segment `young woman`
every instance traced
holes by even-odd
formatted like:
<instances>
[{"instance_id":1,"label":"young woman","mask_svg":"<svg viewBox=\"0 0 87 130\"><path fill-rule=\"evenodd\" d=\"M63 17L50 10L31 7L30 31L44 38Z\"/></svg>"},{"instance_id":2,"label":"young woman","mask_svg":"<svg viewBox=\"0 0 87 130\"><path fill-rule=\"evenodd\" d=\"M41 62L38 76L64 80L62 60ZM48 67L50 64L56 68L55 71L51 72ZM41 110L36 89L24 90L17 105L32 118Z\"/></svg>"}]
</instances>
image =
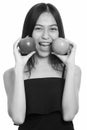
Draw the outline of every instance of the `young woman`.
<instances>
[{"instance_id":1,"label":"young woman","mask_svg":"<svg viewBox=\"0 0 87 130\"><path fill-rule=\"evenodd\" d=\"M25 56L22 56L18 48L18 43L19 43L21 39L18 39L14 45L13 49L14 53L15 61L15 67L8 70L4 73L4 82L7 95L8 103L8 112L14 123L14 124L19 125L19 130L31 130L29 129L36 130L74 130L73 121L72 123L73 119L74 118L78 111L79 103L79 92L81 76L81 72L80 68L76 65L75 64L75 59L76 45L71 42L70 41L65 39L64 31L62 21L59 13L57 9L52 5L50 4L41 3L34 5L29 11L26 16L24 23L22 35L22 39L28 36L33 38L35 42L36 50L32 52ZM62 37L65 41L69 42L73 46L69 53L66 54L68 55L59 55L54 52L53 54L51 50L51 45L52 45L55 39L60 38L58 37Z\"/></svg>"}]
</instances>

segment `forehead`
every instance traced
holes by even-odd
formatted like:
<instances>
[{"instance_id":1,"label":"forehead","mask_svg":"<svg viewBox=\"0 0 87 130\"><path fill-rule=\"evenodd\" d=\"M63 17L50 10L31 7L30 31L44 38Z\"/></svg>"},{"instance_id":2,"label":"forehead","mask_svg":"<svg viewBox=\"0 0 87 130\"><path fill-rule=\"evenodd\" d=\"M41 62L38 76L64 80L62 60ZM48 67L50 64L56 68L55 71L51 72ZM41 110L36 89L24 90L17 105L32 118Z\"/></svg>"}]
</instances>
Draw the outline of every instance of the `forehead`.
<instances>
[{"instance_id":1,"label":"forehead","mask_svg":"<svg viewBox=\"0 0 87 130\"><path fill-rule=\"evenodd\" d=\"M49 25L56 24L57 25L56 21L52 14L48 12L45 12L41 14L38 19L36 23L37 24L45 25Z\"/></svg>"}]
</instances>

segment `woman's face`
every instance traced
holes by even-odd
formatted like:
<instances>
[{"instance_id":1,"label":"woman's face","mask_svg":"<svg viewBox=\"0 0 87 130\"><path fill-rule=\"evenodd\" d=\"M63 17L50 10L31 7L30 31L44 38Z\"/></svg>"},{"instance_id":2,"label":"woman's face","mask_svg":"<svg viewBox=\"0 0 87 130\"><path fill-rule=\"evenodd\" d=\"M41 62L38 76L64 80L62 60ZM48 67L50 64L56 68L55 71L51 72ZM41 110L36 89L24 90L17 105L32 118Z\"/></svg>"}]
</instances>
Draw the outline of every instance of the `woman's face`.
<instances>
[{"instance_id":1,"label":"woman's face","mask_svg":"<svg viewBox=\"0 0 87 130\"><path fill-rule=\"evenodd\" d=\"M59 35L58 28L57 24L52 14L47 12L45 12L41 14L38 19L35 26L33 31L32 36L35 41L37 53L38 53L40 57L45 57L49 56L51 48L51 45L54 39L55 41L56 37L57 39Z\"/></svg>"}]
</instances>

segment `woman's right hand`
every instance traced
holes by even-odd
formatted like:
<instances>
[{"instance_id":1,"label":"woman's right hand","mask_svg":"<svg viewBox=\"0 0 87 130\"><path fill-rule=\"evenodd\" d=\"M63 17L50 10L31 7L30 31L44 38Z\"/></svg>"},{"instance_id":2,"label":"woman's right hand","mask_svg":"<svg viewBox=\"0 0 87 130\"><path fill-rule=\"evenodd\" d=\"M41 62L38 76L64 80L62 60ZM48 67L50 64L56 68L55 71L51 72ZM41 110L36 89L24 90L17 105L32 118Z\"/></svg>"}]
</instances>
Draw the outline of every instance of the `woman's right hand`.
<instances>
[{"instance_id":1,"label":"woman's right hand","mask_svg":"<svg viewBox=\"0 0 87 130\"><path fill-rule=\"evenodd\" d=\"M32 52L25 56L22 56L20 52L19 53L18 43L20 42L21 38L20 38L14 43L13 47L13 51L15 59L15 64L23 68L24 70L24 67L29 59L35 52L35 51Z\"/></svg>"}]
</instances>

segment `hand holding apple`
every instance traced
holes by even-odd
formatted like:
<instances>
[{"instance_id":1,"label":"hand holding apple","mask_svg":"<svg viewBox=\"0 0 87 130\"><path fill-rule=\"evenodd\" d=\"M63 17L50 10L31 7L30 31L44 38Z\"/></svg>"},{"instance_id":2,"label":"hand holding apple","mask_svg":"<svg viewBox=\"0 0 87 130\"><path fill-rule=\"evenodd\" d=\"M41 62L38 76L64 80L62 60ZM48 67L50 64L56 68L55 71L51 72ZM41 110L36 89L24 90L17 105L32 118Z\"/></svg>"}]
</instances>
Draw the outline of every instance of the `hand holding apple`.
<instances>
[{"instance_id":1,"label":"hand holding apple","mask_svg":"<svg viewBox=\"0 0 87 130\"><path fill-rule=\"evenodd\" d=\"M33 51L35 51L35 44L33 38L26 36L28 37L23 38L19 43L18 45L20 53L22 54L20 55L26 55Z\"/></svg>"},{"instance_id":2,"label":"hand holding apple","mask_svg":"<svg viewBox=\"0 0 87 130\"><path fill-rule=\"evenodd\" d=\"M76 48L76 44L66 39L60 38L59 38L55 40L52 45L52 50L53 52L52 53L56 55L57 56L59 56L57 57L61 59L62 62L63 60L64 64L68 65L72 65L75 64L75 56Z\"/></svg>"},{"instance_id":3,"label":"hand holding apple","mask_svg":"<svg viewBox=\"0 0 87 130\"><path fill-rule=\"evenodd\" d=\"M69 47L69 42L68 42L63 38L58 38L53 42L52 46L52 50L56 53L60 55L64 55L67 54Z\"/></svg>"},{"instance_id":4,"label":"hand holding apple","mask_svg":"<svg viewBox=\"0 0 87 130\"><path fill-rule=\"evenodd\" d=\"M24 69L25 66L27 62L36 53L36 51L32 51L31 53L28 54L26 54L26 56L23 56L25 53L23 53L23 55L21 54L21 50L20 49L21 49L21 46L20 45L22 44L20 42L23 39L20 38L13 44L13 54L14 54L14 58L15 58L15 66L19 66L20 67L20 69ZM20 44L20 45L19 44ZM24 44L23 45L24 45Z\"/></svg>"}]
</instances>

